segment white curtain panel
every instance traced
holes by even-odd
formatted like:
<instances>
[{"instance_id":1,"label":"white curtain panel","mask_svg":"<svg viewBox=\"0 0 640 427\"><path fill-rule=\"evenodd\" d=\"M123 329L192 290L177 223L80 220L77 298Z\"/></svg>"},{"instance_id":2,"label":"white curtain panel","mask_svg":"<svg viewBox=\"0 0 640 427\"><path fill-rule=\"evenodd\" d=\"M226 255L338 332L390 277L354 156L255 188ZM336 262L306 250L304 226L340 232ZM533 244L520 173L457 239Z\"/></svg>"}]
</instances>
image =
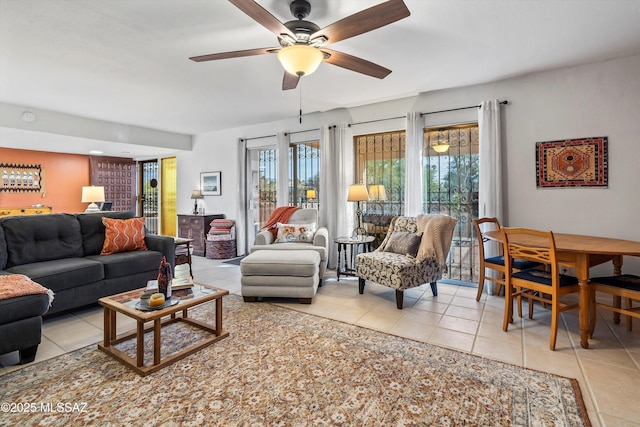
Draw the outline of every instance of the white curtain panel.
<instances>
[{"instance_id":1,"label":"white curtain panel","mask_svg":"<svg viewBox=\"0 0 640 427\"><path fill-rule=\"evenodd\" d=\"M237 255L240 256L246 254L248 237L247 218L247 203L248 203L246 187L247 187L247 145L245 140L239 139L237 144L238 162L238 176L239 180L238 189L237 208L238 216L236 220L237 246Z\"/></svg>"},{"instance_id":2,"label":"white curtain panel","mask_svg":"<svg viewBox=\"0 0 640 427\"><path fill-rule=\"evenodd\" d=\"M290 140L289 134L284 132L277 132L277 179L276 190L277 206L279 207L288 205L289 188L289 165L288 152Z\"/></svg>"},{"instance_id":3,"label":"white curtain panel","mask_svg":"<svg viewBox=\"0 0 640 427\"><path fill-rule=\"evenodd\" d=\"M500 102L496 99L481 102L478 119L479 125L479 217L496 217L502 225L503 208L502 187L501 120ZM485 257L491 257L499 254L499 245L487 245ZM485 288L489 294L493 291L493 282L489 282ZM487 273L495 276L495 271L491 270Z\"/></svg>"},{"instance_id":4,"label":"white curtain panel","mask_svg":"<svg viewBox=\"0 0 640 427\"><path fill-rule=\"evenodd\" d=\"M406 118L406 144L405 167L405 198L404 215L409 216L415 216L422 213L422 198L423 190L422 186L423 156L423 138L424 118L417 112L408 112Z\"/></svg>"},{"instance_id":5,"label":"white curtain panel","mask_svg":"<svg viewBox=\"0 0 640 427\"><path fill-rule=\"evenodd\" d=\"M355 207L347 199L349 185L353 183L353 140L350 128L345 122L335 126L322 126L320 130L321 157L320 192L319 201L320 205L319 212L321 224L327 227L330 240L327 267L333 270L337 265L337 249L333 243L334 238L349 235L353 225L353 216Z\"/></svg>"},{"instance_id":6,"label":"white curtain panel","mask_svg":"<svg viewBox=\"0 0 640 427\"><path fill-rule=\"evenodd\" d=\"M500 105L498 100L482 101L479 111L479 211L479 217L495 217L502 222L502 186L501 123Z\"/></svg>"},{"instance_id":7,"label":"white curtain panel","mask_svg":"<svg viewBox=\"0 0 640 427\"><path fill-rule=\"evenodd\" d=\"M337 192L337 155L335 137L336 136L335 127L330 127L324 125L320 127L320 170L319 197L319 218L320 226L325 226L328 230L330 238L337 235L337 220L339 207L337 198L334 196ZM336 249L332 242L329 246L329 250L327 262L327 267L332 269L335 268L337 256Z\"/></svg>"},{"instance_id":8,"label":"white curtain panel","mask_svg":"<svg viewBox=\"0 0 640 427\"><path fill-rule=\"evenodd\" d=\"M349 185L354 184L354 150L353 133L347 123L341 123L335 127L336 137L337 171L336 175L337 183L337 187L335 195L337 206L337 233L334 237L349 236L354 227L356 203L347 201Z\"/></svg>"}]
</instances>

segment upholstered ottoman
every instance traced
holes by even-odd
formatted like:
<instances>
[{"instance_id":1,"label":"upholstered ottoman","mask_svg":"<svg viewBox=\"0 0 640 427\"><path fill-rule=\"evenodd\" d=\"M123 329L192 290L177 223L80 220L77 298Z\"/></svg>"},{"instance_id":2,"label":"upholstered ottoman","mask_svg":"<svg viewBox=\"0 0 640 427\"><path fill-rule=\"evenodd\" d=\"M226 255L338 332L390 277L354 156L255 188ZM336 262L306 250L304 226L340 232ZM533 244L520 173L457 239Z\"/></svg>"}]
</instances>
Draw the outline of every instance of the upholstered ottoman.
<instances>
[{"instance_id":1,"label":"upholstered ottoman","mask_svg":"<svg viewBox=\"0 0 640 427\"><path fill-rule=\"evenodd\" d=\"M300 303L310 304L316 293L319 283L319 276L320 256L316 251L310 250L291 251L261 250L252 253L243 259L240 264L241 274L241 292L245 302L254 302L259 297L274 297L297 298Z\"/></svg>"}]
</instances>

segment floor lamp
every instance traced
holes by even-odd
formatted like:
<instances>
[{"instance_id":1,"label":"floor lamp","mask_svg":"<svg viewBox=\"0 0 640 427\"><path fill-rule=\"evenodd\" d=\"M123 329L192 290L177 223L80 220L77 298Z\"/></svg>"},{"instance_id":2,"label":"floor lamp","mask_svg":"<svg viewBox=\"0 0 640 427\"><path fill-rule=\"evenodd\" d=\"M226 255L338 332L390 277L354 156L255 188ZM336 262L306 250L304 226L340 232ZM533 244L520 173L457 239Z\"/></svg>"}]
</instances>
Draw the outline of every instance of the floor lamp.
<instances>
[{"instance_id":1,"label":"floor lamp","mask_svg":"<svg viewBox=\"0 0 640 427\"><path fill-rule=\"evenodd\" d=\"M362 184L354 184L349 187L348 198L348 202L357 202L357 208L356 212L357 220L357 227L353 231L351 237L355 239L359 238L367 234L366 230L362 226L362 212L360 202L369 200L369 196L367 190L366 185Z\"/></svg>"}]
</instances>

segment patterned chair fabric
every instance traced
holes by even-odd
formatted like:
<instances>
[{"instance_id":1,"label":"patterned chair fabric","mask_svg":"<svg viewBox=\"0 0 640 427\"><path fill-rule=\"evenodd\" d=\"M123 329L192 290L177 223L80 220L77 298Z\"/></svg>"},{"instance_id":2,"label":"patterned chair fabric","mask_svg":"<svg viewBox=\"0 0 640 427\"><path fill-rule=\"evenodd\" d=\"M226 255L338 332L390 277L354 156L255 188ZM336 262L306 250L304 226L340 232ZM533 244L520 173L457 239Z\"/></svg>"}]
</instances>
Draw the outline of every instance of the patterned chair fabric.
<instances>
[{"instance_id":1,"label":"patterned chair fabric","mask_svg":"<svg viewBox=\"0 0 640 427\"><path fill-rule=\"evenodd\" d=\"M419 286L425 283L430 283L433 294L437 297L437 280L441 279L443 274L446 270L446 259L451 243L453 231L456 222L454 218L444 215L437 215L446 221L442 231L446 235L440 236L443 243L442 251L445 259L439 260L435 254L427 256L421 255L420 250L417 257L413 258L409 256L385 251L386 246L394 232L405 232L414 233L425 230L418 230L418 218L401 216L392 218L385 238L379 247L373 252L357 254L355 264L356 274L359 279L359 293L363 293L366 279L371 281L392 288L396 290L396 303L398 309L402 309L403 301L403 290ZM421 239L429 238L428 233L424 232ZM432 215L428 217L436 217Z\"/></svg>"}]
</instances>

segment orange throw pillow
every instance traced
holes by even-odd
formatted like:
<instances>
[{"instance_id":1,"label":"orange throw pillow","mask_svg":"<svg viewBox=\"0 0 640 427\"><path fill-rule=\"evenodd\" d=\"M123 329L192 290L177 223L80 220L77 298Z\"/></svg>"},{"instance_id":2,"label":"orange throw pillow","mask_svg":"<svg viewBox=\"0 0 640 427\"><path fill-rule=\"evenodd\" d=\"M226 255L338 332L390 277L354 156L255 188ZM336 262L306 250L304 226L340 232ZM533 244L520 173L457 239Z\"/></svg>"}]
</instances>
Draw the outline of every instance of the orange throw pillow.
<instances>
[{"instance_id":1,"label":"orange throw pillow","mask_svg":"<svg viewBox=\"0 0 640 427\"><path fill-rule=\"evenodd\" d=\"M103 217L102 221L105 226L105 239L102 250L100 255L104 255L121 252L125 252L139 250L148 250L144 240L145 236L144 222L144 218L118 219L114 219Z\"/></svg>"}]
</instances>

